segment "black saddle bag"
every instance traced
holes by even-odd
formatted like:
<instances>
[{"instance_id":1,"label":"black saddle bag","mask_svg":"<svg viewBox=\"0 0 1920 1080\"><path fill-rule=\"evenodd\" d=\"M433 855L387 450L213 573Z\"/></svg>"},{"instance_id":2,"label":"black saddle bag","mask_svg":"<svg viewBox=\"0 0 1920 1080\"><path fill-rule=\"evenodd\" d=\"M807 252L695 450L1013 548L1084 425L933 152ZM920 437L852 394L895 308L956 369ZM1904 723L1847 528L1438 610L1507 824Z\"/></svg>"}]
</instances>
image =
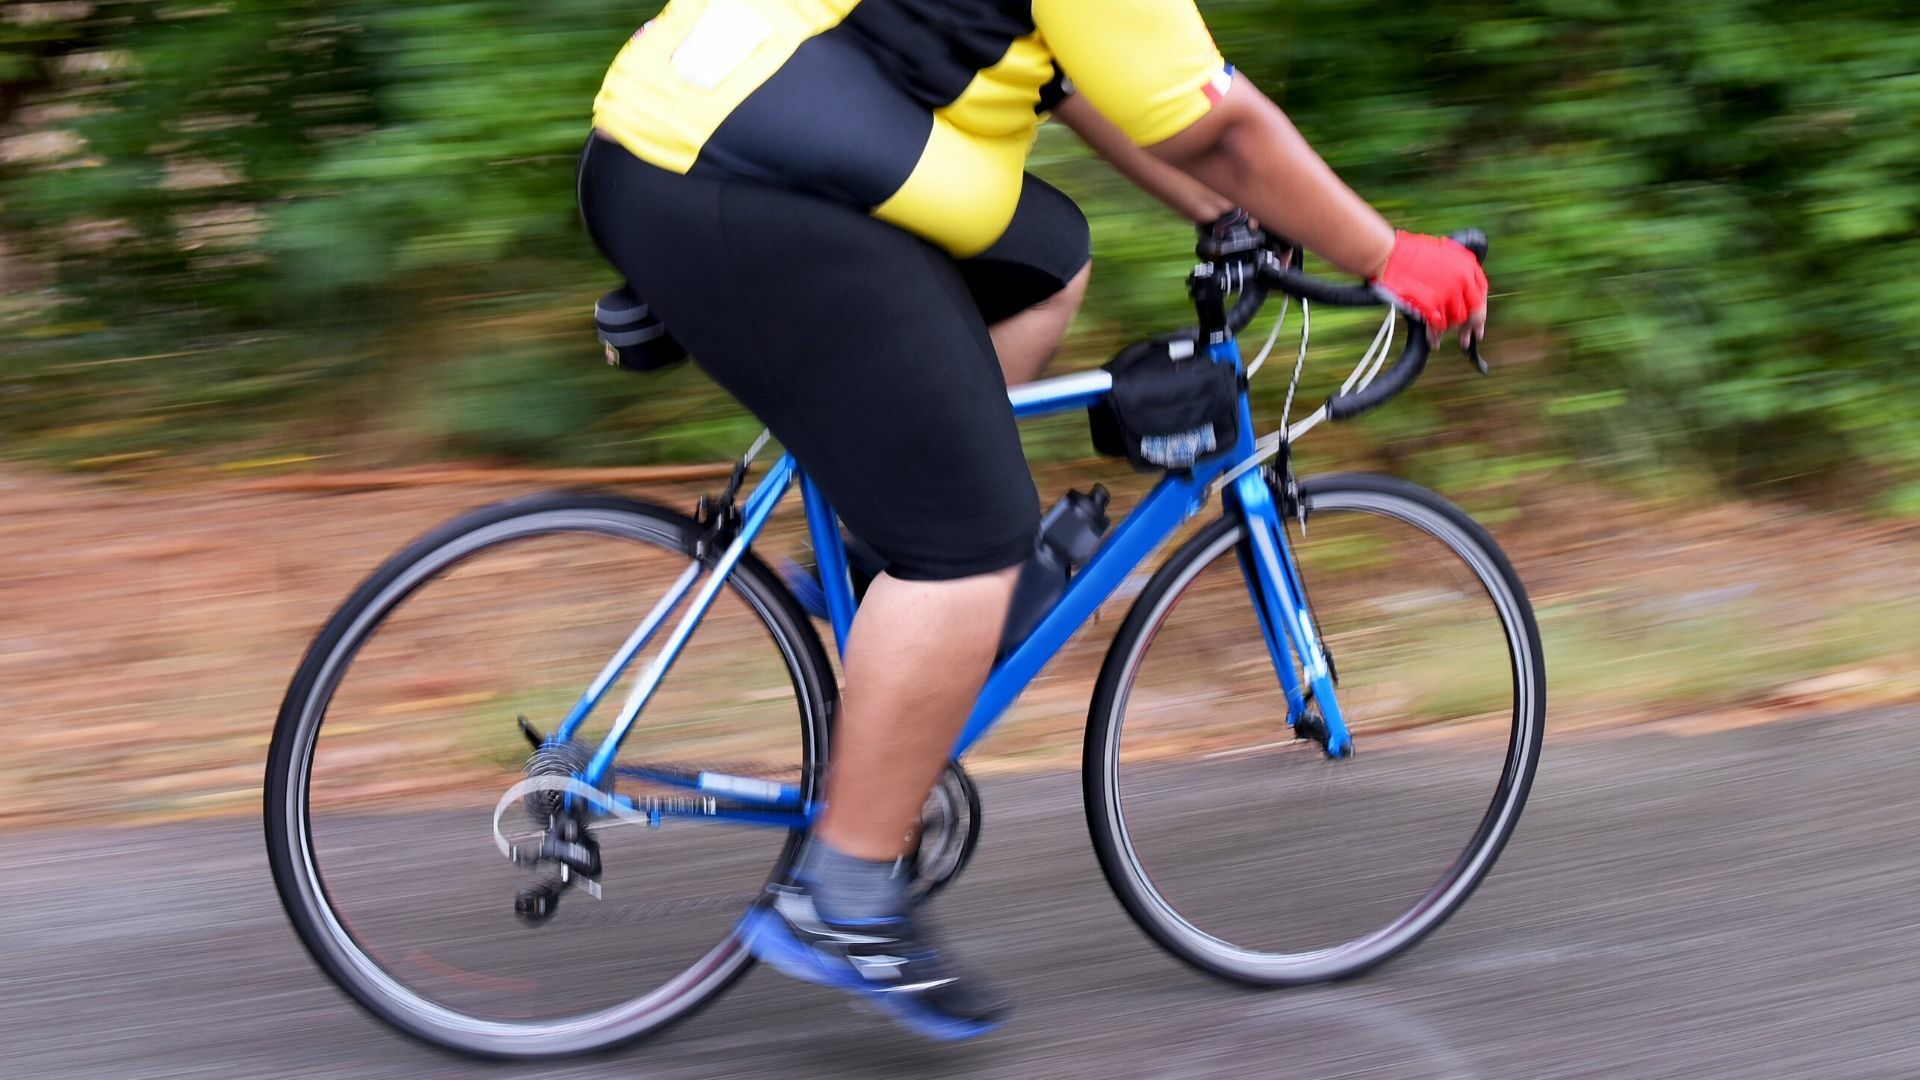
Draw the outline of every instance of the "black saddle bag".
<instances>
[{"instance_id":1,"label":"black saddle bag","mask_svg":"<svg viewBox=\"0 0 1920 1080\"><path fill-rule=\"evenodd\" d=\"M1088 409L1093 445L1101 454L1127 458L1140 471L1182 471L1232 448L1237 428L1238 377L1232 366L1211 361L1190 332L1142 341L1124 349L1103 367L1114 377L1111 393Z\"/></svg>"},{"instance_id":2,"label":"black saddle bag","mask_svg":"<svg viewBox=\"0 0 1920 1080\"><path fill-rule=\"evenodd\" d=\"M664 324L628 284L603 295L594 307L595 322L608 364L633 372L651 372L670 367L686 359L688 354L671 335Z\"/></svg>"}]
</instances>

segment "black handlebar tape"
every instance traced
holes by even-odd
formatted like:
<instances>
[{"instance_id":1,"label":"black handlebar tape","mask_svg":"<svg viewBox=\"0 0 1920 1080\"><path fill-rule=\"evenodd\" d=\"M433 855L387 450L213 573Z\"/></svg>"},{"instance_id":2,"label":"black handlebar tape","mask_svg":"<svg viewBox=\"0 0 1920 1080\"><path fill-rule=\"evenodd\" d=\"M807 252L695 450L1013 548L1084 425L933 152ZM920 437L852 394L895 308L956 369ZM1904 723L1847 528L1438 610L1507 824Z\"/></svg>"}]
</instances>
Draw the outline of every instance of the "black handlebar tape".
<instances>
[{"instance_id":1,"label":"black handlebar tape","mask_svg":"<svg viewBox=\"0 0 1920 1080\"><path fill-rule=\"evenodd\" d=\"M1375 409L1410 386L1424 370L1430 353L1426 325L1416 320L1409 319L1409 337L1402 354L1390 369L1368 386L1347 394L1335 394L1324 404L1328 418L1334 421L1346 420Z\"/></svg>"},{"instance_id":2,"label":"black handlebar tape","mask_svg":"<svg viewBox=\"0 0 1920 1080\"><path fill-rule=\"evenodd\" d=\"M1297 297L1316 303L1345 307L1373 307L1383 305L1383 300L1370 286L1339 284L1312 277L1292 268L1280 268L1270 264L1263 267L1260 276L1263 283Z\"/></svg>"},{"instance_id":3,"label":"black handlebar tape","mask_svg":"<svg viewBox=\"0 0 1920 1080\"><path fill-rule=\"evenodd\" d=\"M1248 282L1241 292L1234 305L1228 314L1227 325L1230 333L1236 336L1243 331L1258 313L1267 298L1268 288L1264 283L1257 280Z\"/></svg>"},{"instance_id":4,"label":"black handlebar tape","mask_svg":"<svg viewBox=\"0 0 1920 1080\"><path fill-rule=\"evenodd\" d=\"M1484 264L1488 251L1488 241L1485 233L1478 229L1465 229L1449 234L1448 238L1465 247L1474 254L1477 260Z\"/></svg>"},{"instance_id":5,"label":"black handlebar tape","mask_svg":"<svg viewBox=\"0 0 1920 1080\"><path fill-rule=\"evenodd\" d=\"M1311 277L1292 267L1281 267L1269 262L1261 267L1257 285L1250 284L1229 314L1228 326L1236 334L1254 318L1270 287L1311 302L1344 307L1374 307L1386 302L1371 286L1334 283ZM1373 410L1408 388L1423 372L1430 355L1426 324L1408 315L1409 340L1394 365L1367 387L1345 394L1335 394L1324 404L1329 420L1348 420ZM1489 250L1487 236L1476 228L1451 233L1449 237L1473 253L1483 263Z\"/></svg>"}]
</instances>

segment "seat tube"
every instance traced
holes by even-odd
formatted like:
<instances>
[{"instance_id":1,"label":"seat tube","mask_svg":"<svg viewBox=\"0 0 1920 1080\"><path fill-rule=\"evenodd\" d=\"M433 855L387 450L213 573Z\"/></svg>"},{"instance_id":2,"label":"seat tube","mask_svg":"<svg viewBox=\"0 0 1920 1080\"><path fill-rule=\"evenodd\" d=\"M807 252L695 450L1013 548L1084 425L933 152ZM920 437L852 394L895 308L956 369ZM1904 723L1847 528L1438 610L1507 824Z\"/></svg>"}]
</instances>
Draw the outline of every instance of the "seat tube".
<instances>
[{"instance_id":1,"label":"seat tube","mask_svg":"<svg viewBox=\"0 0 1920 1080\"><path fill-rule=\"evenodd\" d=\"M1288 699L1288 724L1298 721L1308 689L1328 731L1327 751L1333 757L1346 757L1351 751L1351 739L1337 700L1329 666L1301 587L1275 500L1260 470L1251 470L1233 481L1234 500L1240 507L1246 532L1245 550L1240 554L1248 585L1277 674Z\"/></svg>"},{"instance_id":2,"label":"seat tube","mask_svg":"<svg viewBox=\"0 0 1920 1080\"><path fill-rule=\"evenodd\" d=\"M816 569L824 595L837 650L843 657L856 606L850 577L847 554L834 511L810 475L802 471L800 477L804 508L815 555Z\"/></svg>"}]
</instances>

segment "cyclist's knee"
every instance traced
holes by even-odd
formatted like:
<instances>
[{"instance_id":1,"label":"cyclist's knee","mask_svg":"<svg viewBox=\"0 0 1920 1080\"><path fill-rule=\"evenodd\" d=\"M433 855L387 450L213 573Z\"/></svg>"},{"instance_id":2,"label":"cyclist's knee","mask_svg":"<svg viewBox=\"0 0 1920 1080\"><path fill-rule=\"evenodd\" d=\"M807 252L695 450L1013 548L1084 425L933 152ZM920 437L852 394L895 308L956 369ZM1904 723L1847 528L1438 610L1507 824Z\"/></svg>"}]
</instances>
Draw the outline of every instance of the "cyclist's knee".
<instances>
[{"instance_id":1,"label":"cyclist's knee","mask_svg":"<svg viewBox=\"0 0 1920 1080\"><path fill-rule=\"evenodd\" d=\"M1057 291L1029 307L1027 312L1048 312L1053 314L1058 321L1059 329L1063 334L1066 324L1081 305L1089 286L1092 264L1090 257Z\"/></svg>"},{"instance_id":2,"label":"cyclist's knee","mask_svg":"<svg viewBox=\"0 0 1920 1080\"><path fill-rule=\"evenodd\" d=\"M1007 385L1014 386L1036 379L1051 361L1084 297L1090 277L1091 263L1089 259L1057 291L1020 312L993 325L990 331Z\"/></svg>"},{"instance_id":3,"label":"cyclist's knee","mask_svg":"<svg viewBox=\"0 0 1920 1080\"><path fill-rule=\"evenodd\" d=\"M1090 281L1092 262L1090 258L1056 295L1043 303L1055 305L1066 308L1069 314L1077 310L1082 303Z\"/></svg>"}]
</instances>

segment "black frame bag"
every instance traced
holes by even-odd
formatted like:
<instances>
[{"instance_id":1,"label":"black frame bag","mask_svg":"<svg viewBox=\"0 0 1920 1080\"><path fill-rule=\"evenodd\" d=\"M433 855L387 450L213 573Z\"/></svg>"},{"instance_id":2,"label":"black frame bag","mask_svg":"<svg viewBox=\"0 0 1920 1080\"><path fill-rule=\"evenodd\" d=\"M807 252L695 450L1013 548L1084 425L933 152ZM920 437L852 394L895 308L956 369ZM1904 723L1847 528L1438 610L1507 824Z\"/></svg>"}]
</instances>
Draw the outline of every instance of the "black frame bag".
<instances>
[{"instance_id":1,"label":"black frame bag","mask_svg":"<svg viewBox=\"0 0 1920 1080\"><path fill-rule=\"evenodd\" d=\"M1141 341L1124 349L1103 367L1114 377L1110 394L1087 409L1093 444L1099 453L1128 459L1140 471L1182 471L1232 448L1237 431L1239 378L1233 366L1214 362L1198 345L1196 336L1190 332Z\"/></svg>"}]
</instances>

